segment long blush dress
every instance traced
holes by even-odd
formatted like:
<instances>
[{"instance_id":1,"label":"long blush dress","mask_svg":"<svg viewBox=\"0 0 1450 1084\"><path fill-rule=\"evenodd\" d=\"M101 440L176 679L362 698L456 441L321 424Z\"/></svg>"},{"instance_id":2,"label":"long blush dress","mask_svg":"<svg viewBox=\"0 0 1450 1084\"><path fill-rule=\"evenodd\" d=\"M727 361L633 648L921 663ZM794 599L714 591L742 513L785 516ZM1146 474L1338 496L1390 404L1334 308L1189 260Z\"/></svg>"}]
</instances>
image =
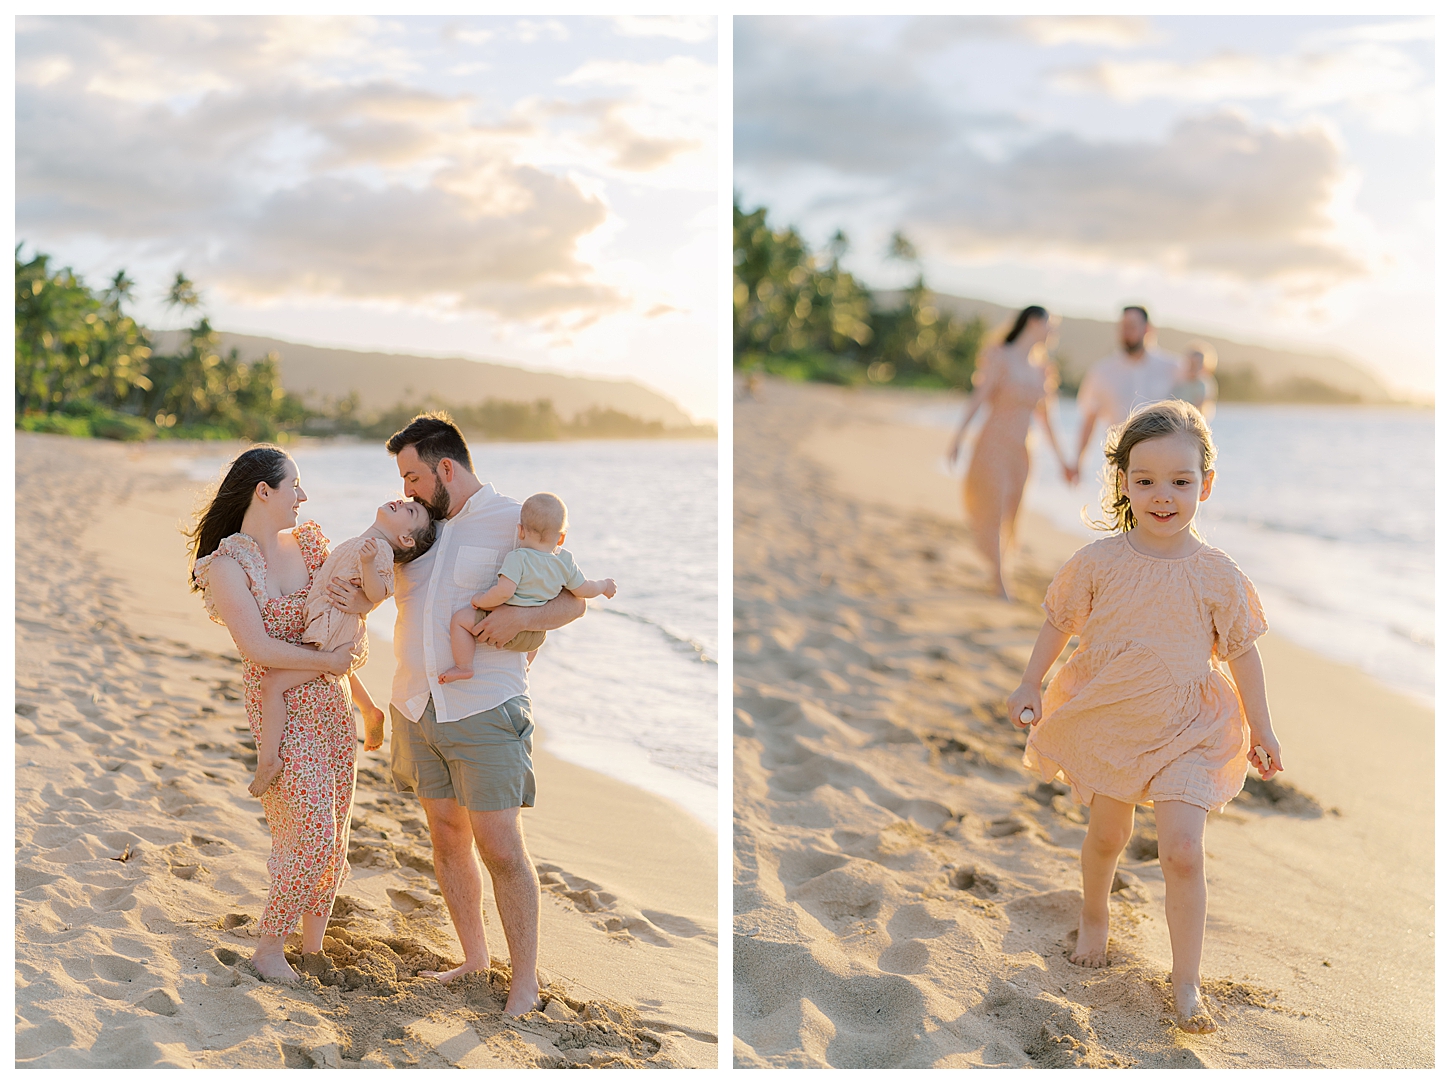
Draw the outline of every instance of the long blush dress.
<instances>
[{"instance_id":1,"label":"long blush dress","mask_svg":"<svg viewBox=\"0 0 1450 1084\"><path fill-rule=\"evenodd\" d=\"M1048 366L1013 364L998 356L989 361L985 356L977 390L989 412L976 438L964 485L964 500L967 516L980 551L999 568L1003 544L1010 545L1015 537L1015 524L1029 470L1027 436L1034 410L1056 387L1055 371Z\"/></svg>"},{"instance_id":2,"label":"long blush dress","mask_svg":"<svg viewBox=\"0 0 1450 1084\"><path fill-rule=\"evenodd\" d=\"M1079 636L1079 645L1045 690L1042 722L1031 728L1022 762L1045 780L1064 779L1078 802L1089 804L1097 793L1128 803L1176 800L1219 811L1241 790L1248 767L1249 733L1236 688L1224 664L1247 651L1268 628L1254 585L1224 552L1205 544L1187 557L1168 559L1138 553L1124 534L1116 534L1079 549L1057 573L1042 604L1048 620L1056 629Z\"/></svg>"},{"instance_id":3,"label":"long blush dress","mask_svg":"<svg viewBox=\"0 0 1450 1084\"><path fill-rule=\"evenodd\" d=\"M346 683L325 676L286 692L287 715L281 740L282 772L260 799L273 840L267 867L272 881L260 924L260 934L287 937L303 915L330 916L335 895L348 876L347 843L356 774L356 735ZM317 524L309 520L293 530L309 571L309 586L276 598L267 597L267 568L260 549L250 536L238 532L222 540L214 554L197 561L194 574L204 590L204 603L212 620L225 624L214 605L206 578L215 557L230 557L243 567L262 615L265 630L270 637L299 645L306 625L306 598L313 578L326 560L328 541ZM260 681L267 668L244 659L244 700L253 739L259 742L262 715Z\"/></svg>"}]
</instances>

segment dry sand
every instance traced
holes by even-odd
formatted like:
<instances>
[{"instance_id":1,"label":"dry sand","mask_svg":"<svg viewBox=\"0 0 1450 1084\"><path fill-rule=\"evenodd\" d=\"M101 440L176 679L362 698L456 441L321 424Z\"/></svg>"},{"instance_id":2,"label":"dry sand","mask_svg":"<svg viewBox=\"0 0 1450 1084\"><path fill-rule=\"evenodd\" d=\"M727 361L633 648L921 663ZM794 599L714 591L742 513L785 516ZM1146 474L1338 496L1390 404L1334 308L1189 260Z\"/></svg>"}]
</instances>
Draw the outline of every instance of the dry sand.
<instances>
[{"instance_id":1,"label":"dry sand","mask_svg":"<svg viewBox=\"0 0 1450 1084\"><path fill-rule=\"evenodd\" d=\"M1349 668L1326 661L1270 634L1262 642L1272 711L1290 769L1278 784L1257 784L1208 823L1209 913L1203 977L1218 1033L1190 1037L1168 1023L1165 978L1171 962L1151 812L1143 809L1112 900L1111 967L1091 972L1066 961L1080 903L1078 860L1085 811L1019 767L1023 737L1002 715L1042 620L1037 607L987 599L982 567L959 520L956 484L937 470L947 434L900 423L911 396L770 383L735 407L735 1063L740 1066L853 1066L1431 1067L1433 1063L1433 713ZM1032 604L1075 542L1027 515L1016 588Z\"/></svg>"},{"instance_id":2,"label":"dry sand","mask_svg":"<svg viewBox=\"0 0 1450 1084\"><path fill-rule=\"evenodd\" d=\"M434 882L422 812L412 796L393 794L383 752L362 754L350 849L352 879L341 889L323 958L309 958L302 987L261 983L246 965L267 885L268 838L259 806L244 790L254 759L240 698L240 665L226 630L205 620L199 598L184 590L186 560L177 525L193 508L197 487L174 470L175 446L146 448L23 434L17 435L16 1065L52 1067L716 1066L716 840L712 833L663 800L541 753L537 758L541 806L525 813L525 829L544 885L540 971L549 983L546 1010L513 1021L502 1014L507 951L490 897L485 922L497 970L443 987L414 973L462 957ZM390 687L391 661L386 646L369 661L364 678L380 699Z\"/></svg>"}]
</instances>

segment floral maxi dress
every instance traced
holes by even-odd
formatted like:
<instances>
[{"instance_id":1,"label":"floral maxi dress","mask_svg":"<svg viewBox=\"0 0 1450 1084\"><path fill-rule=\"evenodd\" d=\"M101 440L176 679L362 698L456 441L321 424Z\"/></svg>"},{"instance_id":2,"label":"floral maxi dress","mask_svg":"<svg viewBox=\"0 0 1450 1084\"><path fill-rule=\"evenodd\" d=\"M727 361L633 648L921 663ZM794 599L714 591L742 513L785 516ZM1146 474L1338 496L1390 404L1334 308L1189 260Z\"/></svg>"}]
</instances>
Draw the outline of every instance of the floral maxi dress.
<instances>
[{"instance_id":1,"label":"floral maxi dress","mask_svg":"<svg viewBox=\"0 0 1450 1084\"><path fill-rule=\"evenodd\" d=\"M273 840L267 867L272 880L260 925L261 935L287 937L303 915L328 917L335 897L348 875L347 842L356 772L356 737L349 696L344 682L323 677L286 692L287 714L281 741L282 772L260 799ZM211 599L207 576L211 562L221 555L235 560L245 571L269 637L299 645L306 625L306 599L311 580L328 556L328 541L317 524L309 520L293 530L309 572L309 586L287 595L268 599L265 561L255 541L243 532L223 538L215 553L196 562L195 577L204 590L205 606L212 619L224 624ZM244 659L244 700L253 740L261 740L261 678L267 668Z\"/></svg>"}]
</instances>

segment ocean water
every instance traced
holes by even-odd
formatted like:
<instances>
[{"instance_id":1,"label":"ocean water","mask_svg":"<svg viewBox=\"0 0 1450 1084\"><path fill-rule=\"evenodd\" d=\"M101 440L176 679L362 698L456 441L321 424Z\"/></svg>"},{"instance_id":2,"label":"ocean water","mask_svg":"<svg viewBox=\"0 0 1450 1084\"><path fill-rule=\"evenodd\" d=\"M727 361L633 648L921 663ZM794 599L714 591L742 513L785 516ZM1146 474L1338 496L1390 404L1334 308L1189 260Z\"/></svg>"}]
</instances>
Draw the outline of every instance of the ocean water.
<instances>
[{"instance_id":1,"label":"ocean water","mask_svg":"<svg viewBox=\"0 0 1450 1084\"><path fill-rule=\"evenodd\" d=\"M529 675L539 742L552 754L668 798L707 825L717 829L718 712L717 445L703 441L592 441L586 442L477 444L472 448L479 477L520 500L537 491L554 491L567 503L571 524L565 544L589 578L614 577L619 589L614 599L592 599L586 617L550 634ZM396 466L380 443L338 442L314 443L292 450L308 498L300 515L317 521L334 542L360 534L372 523L378 504L402 494ZM388 599L368 617L373 650L390 651L395 609ZM199 480L215 480L227 457L186 460L187 473ZM371 690L381 702L388 690Z\"/></svg>"},{"instance_id":2,"label":"ocean water","mask_svg":"<svg viewBox=\"0 0 1450 1084\"><path fill-rule=\"evenodd\" d=\"M1214 490L1195 519L1205 540L1228 553L1257 585L1272 629L1326 657L1353 665L1394 688L1429 704L1434 694L1434 414L1408 408L1220 403L1211 427L1219 453ZM1076 488L1067 486L1041 433L1034 424L1031 473L1023 504L1085 541L1102 536L1084 525L1082 516L1101 517L1100 478L1084 478ZM945 403L911 410L912 422L951 429L960 418L961 405ZM1065 446L1075 447L1079 422L1075 401L1065 398L1058 403L1058 433ZM1090 449L1084 471L1104 460Z\"/></svg>"}]
</instances>

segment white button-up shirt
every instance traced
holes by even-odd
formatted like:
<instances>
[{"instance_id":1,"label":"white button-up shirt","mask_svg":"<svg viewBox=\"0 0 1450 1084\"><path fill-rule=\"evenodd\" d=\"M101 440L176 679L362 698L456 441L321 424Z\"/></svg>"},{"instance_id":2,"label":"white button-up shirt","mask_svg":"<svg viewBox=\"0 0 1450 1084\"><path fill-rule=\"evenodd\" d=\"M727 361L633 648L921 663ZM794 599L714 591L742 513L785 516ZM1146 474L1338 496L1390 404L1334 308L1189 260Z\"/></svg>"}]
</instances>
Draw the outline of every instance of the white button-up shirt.
<instances>
[{"instance_id":1,"label":"white button-up shirt","mask_svg":"<svg viewBox=\"0 0 1450 1084\"><path fill-rule=\"evenodd\" d=\"M1181 360L1150 348L1140 360L1132 360L1121 350L1100 360L1089 371L1082 381L1077 397L1078 407L1083 415L1095 410L1099 421L1108 427L1122 423L1136 407L1169 399L1182 373Z\"/></svg>"},{"instance_id":2,"label":"white button-up shirt","mask_svg":"<svg viewBox=\"0 0 1450 1084\"><path fill-rule=\"evenodd\" d=\"M454 613L470 605L471 596L496 584L500 564L516 545L521 503L498 493L491 484L484 484L455 515L439 524L439 534L432 548L421 557L395 570L396 623L394 633L395 672L390 703L411 721L419 720L431 695L439 722L455 721L492 708L528 691L525 653L499 649L480 642L475 645L473 677L440 686L436 676L453 665L449 621Z\"/></svg>"}]
</instances>

